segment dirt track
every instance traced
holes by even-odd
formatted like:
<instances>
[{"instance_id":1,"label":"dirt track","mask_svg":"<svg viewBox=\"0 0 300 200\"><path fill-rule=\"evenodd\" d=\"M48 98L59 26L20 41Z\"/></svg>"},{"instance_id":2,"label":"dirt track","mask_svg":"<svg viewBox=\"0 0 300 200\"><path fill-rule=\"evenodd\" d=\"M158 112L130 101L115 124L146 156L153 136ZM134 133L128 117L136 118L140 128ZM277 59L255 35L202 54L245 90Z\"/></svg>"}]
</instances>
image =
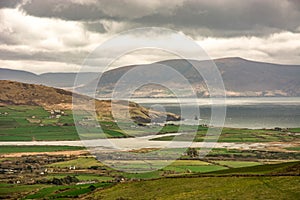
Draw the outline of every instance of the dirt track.
<instances>
[{"instance_id":1,"label":"dirt track","mask_svg":"<svg viewBox=\"0 0 300 200\"><path fill-rule=\"evenodd\" d=\"M3 158L12 157L19 157L31 155L81 155L88 154L89 152L85 150L77 150L75 151L64 151L48 152L30 152L14 153L9 153L0 155L0 157L5 157Z\"/></svg>"}]
</instances>

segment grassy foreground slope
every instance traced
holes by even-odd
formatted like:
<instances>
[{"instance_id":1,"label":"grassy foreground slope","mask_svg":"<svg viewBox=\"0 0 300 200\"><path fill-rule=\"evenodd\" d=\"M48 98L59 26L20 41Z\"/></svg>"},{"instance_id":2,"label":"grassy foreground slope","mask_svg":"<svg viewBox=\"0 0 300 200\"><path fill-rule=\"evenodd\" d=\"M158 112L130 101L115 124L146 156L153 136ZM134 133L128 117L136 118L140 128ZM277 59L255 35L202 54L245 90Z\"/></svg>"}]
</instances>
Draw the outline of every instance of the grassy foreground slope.
<instances>
[{"instance_id":1,"label":"grassy foreground slope","mask_svg":"<svg viewBox=\"0 0 300 200\"><path fill-rule=\"evenodd\" d=\"M222 170L204 174L195 174L164 178L153 180L134 182L130 182L118 184L110 188L93 192L88 197L92 199L298 199L300 192L299 188L300 182L299 170L300 168L300 162L287 162L289 163L271 164ZM234 174L241 174L239 175L232 175Z\"/></svg>"},{"instance_id":2,"label":"grassy foreground slope","mask_svg":"<svg viewBox=\"0 0 300 200\"><path fill-rule=\"evenodd\" d=\"M222 167L227 169L223 170L209 161L208 162L197 160L178 160L161 170L143 174L129 174L121 171L117 171L102 164L92 157L88 156L81 156L70 158L63 156L56 157L52 156L40 155L39 157L31 156L16 158L3 158L0 162L0 168L7 169L19 170L19 172L11 174L0 174L0 199L70 199L133 199L242 199L297 199L300 174L300 161L270 164L238 168ZM227 161L227 165L237 162L232 166L236 166L242 162L246 165L246 161ZM66 181L67 176L79 179L71 182ZM39 168L34 169L30 167L28 170L28 165L38 164ZM40 172L47 168L47 173L41 175ZM76 170L70 168L70 166L76 166ZM259 163L248 162L248 164L261 164ZM137 161L133 161L133 165L137 165ZM125 178L120 183L120 178ZM53 179L59 179L64 181L58 181ZM21 181L17 185L16 181ZM210 168L210 172L206 171Z\"/></svg>"},{"instance_id":3,"label":"grassy foreground slope","mask_svg":"<svg viewBox=\"0 0 300 200\"><path fill-rule=\"evenodd\" d=\"M164 179L149 181L138 182L119 184L108 189L99 191L89 196L93 199L171 199L247 199L297 199L300 195L299 185L300 183L300 177L204 177L202 178L182 178Z\"/></svg>"}]
</instances>

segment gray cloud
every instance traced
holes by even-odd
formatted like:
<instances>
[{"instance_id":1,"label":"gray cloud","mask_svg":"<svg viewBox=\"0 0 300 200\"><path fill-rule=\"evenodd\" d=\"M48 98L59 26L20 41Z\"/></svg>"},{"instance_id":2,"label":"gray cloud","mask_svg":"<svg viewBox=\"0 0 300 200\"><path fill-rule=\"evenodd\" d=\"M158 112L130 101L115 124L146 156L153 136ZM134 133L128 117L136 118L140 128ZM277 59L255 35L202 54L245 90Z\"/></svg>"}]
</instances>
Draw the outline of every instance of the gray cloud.
<instances>
[{"instance_id":1,"label":"gray cloud","mask_svg":"<svg viewBox=\"0 0 300 200\"><path fill-rule=\"evenodd\" d=\"M261 35L273 33L282 30L294 31L298 28L300 19L300 12L294 5L296 1L292 2L277 0L266 0L262 1L258 0L251 0L247 1L210 1L211 3L203 1L188 1L182 6L177 8L172 14L166 15L164 13L160 13L143 17L135 20L136 21L142 24L159 25L165 25L174 28L186 30L194 35L215 36L222 37L227 36L250 35Z\"/></svg>"},{"instance_id":2,"label":"gray cloud","mask_svg":"<svg viewBox=\"0 0 300 200\"><path fill-rule=\"evenodd\" d=\"M0 0L0 8L14 8L23 0Z\"/></svg>"},{"instance_id":3,"label":"gray cloud","mask_svg":"<svg viewBox=\"0 0 300 200\"><path fill-rule=\"evenodd\" d=\"M56 62L60 62L74 64L80 65L84 59L88 54L88 52L80 51L47 51L49 52L43 51L45 52L37 51L33 52L19 51L12 51L10 50L0 49L0 60L13 60L18 61L30 60L41 61Z\"/></svg>"},{"instance_id":4,"label":"gray cloud","mask_svg":"<svg viewBox=\"0 0 300 200\"><path fill-rule=\"evenodd\" d=\"M80 4L73 1L63 0L47 0L43 1L39 0L31 0L21 6L21 8L29 14L35 16L39 17L56 18L60 18L65 20L82 21L90 21L102 19L109 19L118 20L116 17L105 14L102 10L97 7L102 4L98 4L96 7L94 4Z\"/></svg>"},{"instance_id":5,"label":"gray cloud","mask_svg":"<svg viewBox=\"0 0 300 200\"><path fill-rule=\"evenodd\" d=\"M293 3L291 4L299 10L300 10L300 1L298 0L288 0L288 2Z\"/></svg>"},{"instance_id":6,"label":"gray cloud","mask_svg":"<svg viewBox=\"0 0 300 200\"><path fill-rule=\"evenodd\" d=\"M191 36L214 58L230 56L238 56L255 60L282 63L299 64L300 34L300 0L249 0L245 1L237 0L153 0L149 1L133 0L30 0L0 0L0 61L1 67L26 68L30 70L41 72L44 70L63 71L78 69L86 55L104 41L119 32L133 28L149 26L155 26L171 28ZM147 62L151 53L142 55L128 55L125 60L120 61L121 65ZM149 33L148 38L158 37L162 34L153 35ZM158 55L157 60L168 58Z\"/></svg>"},{"instance_id":7,"label":"gray cloud","mask_svg":"<svg viewBox=\"0 0 300 200\"><path fill-rule=\"evenodd\" d=\"M88 31L90 31L98 33L103 33L107 32L107 30L103 24L103 23L99 21L94 21L96 22L83 22L83 24Z\"/></svg>"},{"instance_id":8,"label":"gray cloud","mask_svg":"<svg viewBox=\"0 0 300 200\"><path fill-rule=\"evenodd\" d=\"M32 0L22 6L22 9L31 15L42 17L53 17L67 20L84 21L90 21L86 25L90 30L102 33L105 29L100 26L94 26L98 20L109 20L126 23L131 27L154 26L160 26L167 27L182 31L194 36L200 35L205 36L228 37L229 36L253 35L257 36L266 35L284 30L295 32L299 26L300 16L300 0L251 0L247 1L233 0L218 0L214 1L196 0L186 1L182 0L158 1L155 0L141 3L141 1L133 0L122 0L111 1L107 0L95 1L88 1L84 5L81 1L71 0L67 1L63 0Z\"/></svg>"}]
</instances>

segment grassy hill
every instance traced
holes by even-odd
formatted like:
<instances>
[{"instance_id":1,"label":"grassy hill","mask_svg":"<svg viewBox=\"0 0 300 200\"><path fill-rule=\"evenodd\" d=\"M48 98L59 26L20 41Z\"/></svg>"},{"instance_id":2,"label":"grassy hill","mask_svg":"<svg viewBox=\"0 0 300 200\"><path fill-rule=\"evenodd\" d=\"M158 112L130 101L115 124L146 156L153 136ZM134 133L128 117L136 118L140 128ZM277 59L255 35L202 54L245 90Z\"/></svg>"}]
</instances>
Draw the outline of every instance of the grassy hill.
<instances>
[{"instance_id":1,"label":"grassy hill","mask_svg":"<svg viewBox=\"0 0 300 200\"><path fill-rule=\"evenodd\" d=\"M82 103L84 105L93 100L96 112L100 118L104 117L104 116L111 120L112 120L111 107L111 101L105 100L99 101L86 96L75 94L71 92L60 89L49 87L41 85L29 84L11 81L0 80L0 105L4 106L7 105L17 105L40 106L47 110L53 110L57 109L62 110L71 110L73 105L72 104L72 97L75 97L78 104ZM137 104L132 102L120 101L114 101L114 106L116 106L118 110L119 117L126 118L123 113L127 111L129 105L130 117L138 122L149 122L153 119L159 119L166 115L168 120L179 120L180 116L170 113L164 113L155 111L151 111ZM93 108L86 108L89 109L95 109Z\"/></svg>"},{"instance_id":2,"label":"grassy hill","mask_svg":"<svg viewBox=\"0 0 300 200\"><path fill-rule=\"evenodd\" d=\"M165 118L162 116L167 116L167 120L179 120L180 116L170 113L166 113L155 111L151 111L133 102L121 101L114 101L114 107L118 110L117 115L112 116L112 102L107 100L99 101L86 96L81 95L60 89L40 85L23 83L11 81L0 80L0 141L6 141L61 140L77 140L79 139L73 118L72 103L72 98L76 97L77 107L76 112L81 112L82 107L87 112L95 110L97 115L96 120L100 122L106 137L128 137L116 124L114 120L118 119L127 124L128 129L131 124L126 122L129 117L137 123L146 123L152 120L159 120ZM51 114L54 110L59 110L59 115ZM82 127L85 131L85 126L89 126L89 124L83 124ZM128 109L131 116L127 116ZM82 120L81 123L89 123ZM95 106L85 106L90 104ZM96 128L91 127L92 131ZM135 131L139 130L135 127Z\"/></svg>"},{"instance_id":3,"label":"grassy hill","mask_svg":"<svg viewBox=\"0 0 300 200\"><path fill-rule=\"evenodd\" d=\"M99 199L297 199L300 194L299 187L300 181L300 177L294 175L299 175L299 162L292 162L288 163L271 164L229 169L225 170L210 172L206 177L200 174L195 174L191 176L176 177L145 181L121 183L110 188L98 190L82 198ZM232 172L238 172L247 175L252 175L250 177L233 175ZM222 174L222 177L215 177ZM275 176L280 174L282 176Z\"/></svg>"},{"instance_id":4,"label":"grassy hill","mask_svg":"<svg viewBox=\"0 0 300 200\"><path fill-rule=\"evenodd\" d=\"M116 199L158 199L156 200L163 199L183 199L181 200L190 199L289 199L293 200L298 198L300 194L299 188L298 188L300 181L300 177L220 177L205 177L201 178L187 178L165 179L120 184L108 189L100 190L84 198L109 200Z\"/></svg>"}]
</instances>

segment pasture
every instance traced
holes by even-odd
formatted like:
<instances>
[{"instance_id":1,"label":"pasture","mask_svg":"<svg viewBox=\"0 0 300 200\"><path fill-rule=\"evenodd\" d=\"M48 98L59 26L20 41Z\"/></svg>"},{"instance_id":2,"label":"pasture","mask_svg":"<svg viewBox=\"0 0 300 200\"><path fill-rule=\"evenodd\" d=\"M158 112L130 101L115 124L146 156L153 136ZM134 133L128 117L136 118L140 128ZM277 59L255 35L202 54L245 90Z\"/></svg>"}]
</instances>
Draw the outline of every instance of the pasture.
<instances>
[{"instance_id":1,"label":"pasture","mask_svg":"<svg viewBox=\"0 0 300 200\"><path fill-rule=\"evenodd\" d=\"M199 178L165 178L157 180L119 184L107 189L96 191L91 194L86 198L99 199L154 199L213 199L289 199L293 200L298 198L300 194L299 188L300 177L220 177L203 177Z\"/></svg>"}]
</instances>

